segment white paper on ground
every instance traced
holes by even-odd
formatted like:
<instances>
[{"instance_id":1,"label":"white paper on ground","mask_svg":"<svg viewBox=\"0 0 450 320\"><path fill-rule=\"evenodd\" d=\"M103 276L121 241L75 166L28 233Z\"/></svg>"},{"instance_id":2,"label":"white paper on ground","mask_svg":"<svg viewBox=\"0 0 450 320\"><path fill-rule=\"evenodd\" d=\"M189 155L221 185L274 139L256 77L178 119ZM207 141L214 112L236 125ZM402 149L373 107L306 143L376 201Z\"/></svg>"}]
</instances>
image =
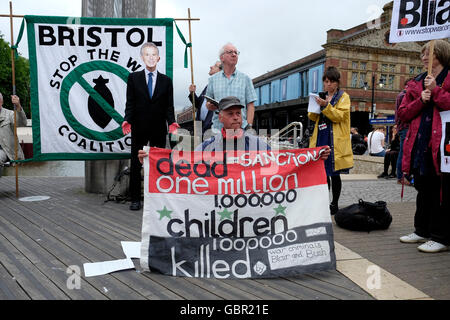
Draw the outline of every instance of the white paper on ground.
<instances>
[{"instance_id":1,"label":"white paper on ground","mask_svg":"<svg viewBox=\"0 0 450 320\"><path fill-rule=\"evenodd\" d=\"M83 264L85 275L85 277L89 277L108 274L108 273L135 268L134 264L130 258L125 258L127 259L122 259L118 260L108 261L92 263L85 263Z\"/></svg>"},{"instance_id":2,"label":"white paper on ground","mask_svg":"<svg viewBox=\"0 0 450 320\"><path fill-rule=\"evenodd\" d=\"M310 92L309 97L308 112L319 114L320 114L320 106L317 102L315 98L320 96L318 95Z\"/></svg>"},{"instance_id":3,"label":"white paper on ground","mask_svg":"<svg viewBox=\"0 0 450 320\"><path fill-rule=\"evenodd\" d=\"M123 241L121 241L122 248L127 258L140 258L141 250L141 242Z\"/></svg>"}]
</instances>

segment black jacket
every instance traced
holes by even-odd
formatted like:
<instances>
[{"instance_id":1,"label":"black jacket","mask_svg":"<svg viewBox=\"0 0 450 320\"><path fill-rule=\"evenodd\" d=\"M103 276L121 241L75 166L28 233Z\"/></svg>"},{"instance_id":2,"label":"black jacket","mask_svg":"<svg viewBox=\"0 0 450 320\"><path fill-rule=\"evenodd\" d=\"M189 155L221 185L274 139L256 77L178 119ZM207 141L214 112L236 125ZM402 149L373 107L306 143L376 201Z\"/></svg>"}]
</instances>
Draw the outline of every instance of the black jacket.
<instances>
[{"instance_id":1,"label":"black jacket","mask_svg":"<svg viewBox=\"0 0 450 320\"><path fill-rule=\"evenodd\" d=\"M167 76L158 72L155 89L151 100L150 98L146 81L146 74L144 70L138 72L130 73L128 78L127 87L127 99L124 120L131 124L131 128L134 135L138 134L153 137L162 137L167 135L167 126L175 122L173 95L173 87L172 80Z\"/></svg>"},{"instance_id":2,"label":"black jacket","mask_svg":"<svg viewBox=\"0 0 450 320\"><path fill-rule=\"evenodd\" d=\"M206 93L207 87L206 85L199 97L195 93L194 95L195 101L196 115L196 119L197 121L201 121L201 107L204 101L204 94ZM212 119L214 112L215 111L208 110L208 111L207 115L205 119L202 123L202 131L203 133L212 127ZM193 104L192 100L192 96L193 95L189 94L188 98Z\"/></svg>"}]
</instances>

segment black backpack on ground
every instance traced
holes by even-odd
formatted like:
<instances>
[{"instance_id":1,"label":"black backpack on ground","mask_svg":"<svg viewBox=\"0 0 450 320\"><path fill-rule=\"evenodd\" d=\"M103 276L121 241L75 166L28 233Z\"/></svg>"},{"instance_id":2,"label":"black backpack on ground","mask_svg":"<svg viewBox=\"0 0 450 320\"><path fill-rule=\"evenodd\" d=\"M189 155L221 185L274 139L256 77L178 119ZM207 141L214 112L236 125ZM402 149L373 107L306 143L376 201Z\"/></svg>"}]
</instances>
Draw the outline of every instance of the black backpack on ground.
<instances>
[{"instance_id":1,"label":"black backpack on ground","mask_svg":"<svg viewBox=\"0 0 450 320\"><path fill-rule=\"evenodd\" d=\"M354 231L362 231L383 230L388 228L392 221L392 217L388 209L385 201L378 201L374 203L364 201L359 198L359 202L341 209L335 214L335 220L338 226L342 228Z\"/></svg>"}]
</instances>

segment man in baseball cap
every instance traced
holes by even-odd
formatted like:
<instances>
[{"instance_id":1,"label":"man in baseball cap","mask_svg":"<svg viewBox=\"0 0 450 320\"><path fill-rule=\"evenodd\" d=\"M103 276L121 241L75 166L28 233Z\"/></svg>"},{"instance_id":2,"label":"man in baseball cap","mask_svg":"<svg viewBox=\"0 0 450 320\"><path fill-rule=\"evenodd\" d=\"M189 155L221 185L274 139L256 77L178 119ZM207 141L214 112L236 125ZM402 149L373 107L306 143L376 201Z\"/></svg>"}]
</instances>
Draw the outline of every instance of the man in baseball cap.
<instances>
[{"instance_id":1,"label":"man in baseball cap","mask_svg":"<svg viewBox=\"0 0 450 320\"><path fill-rule=\"evenodd\" d=\"M244 108L240 101L237 97L230 96L224 98L220 100L218 107L219 113L218 117L219 121L223 124L224 131L231 130L235 130L242 131L242 108ZM230 134L236 134L240 132L230 132Z\"/></svg>"},{"instance_id":2,"label":"man in baseball cap","mask_svg":"<svg viewBox=\"0 0 450 320\"><path fill-rule=\"evenodd\" d=\"M256 136L246 132L242 128L242 110L244 106L236 96L229 96L220 100L218 104L218 119L223 125L221 132L204 141L195 148L196 151L212 151L251 150L270 150L270 148L265 141ZM146 152L140 149L139 152L138 157L142 164L143 158L147 156Z\"/></svg>"},{"instance_id":3,"label":"man in baseball cap","mask_svg":"<svg viewBox=\"0 0 450 320\"><path fill-rule=\"evenodd\" d=\"M244 108L244 104L243 106L240 101L237 97L232 96L228 96L220 100L218 107L220 113L220 111L221 111L229 108L235 106L242 108Z\"/></svg>"},{"instance_id":4,"label":"man in baseball cap","mask_svg":"<svg viewBox=\"0 0 450 320\"><path fill-rule=\"evenodd\" d=\"M233 96L229 96L220 100L218 106L218 120L224 125L220 133L203 142L203 143L196 148L197 151L223 151L232 149L237 150L243 150L247 151L252 150L270 150L270 148L265 141L256 136L244 131L242 128L242 111L245 107L237 97Z\"/></svg>"}]
</instances>

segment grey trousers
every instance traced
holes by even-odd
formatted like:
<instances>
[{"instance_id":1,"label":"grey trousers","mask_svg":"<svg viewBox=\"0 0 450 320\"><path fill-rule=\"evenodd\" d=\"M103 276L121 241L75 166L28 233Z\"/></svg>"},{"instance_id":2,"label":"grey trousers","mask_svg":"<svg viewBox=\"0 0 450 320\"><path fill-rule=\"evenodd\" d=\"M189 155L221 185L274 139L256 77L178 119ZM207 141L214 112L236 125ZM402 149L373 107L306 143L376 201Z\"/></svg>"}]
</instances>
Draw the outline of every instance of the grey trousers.
<instances>
[{"instance_id":1,"label":"grey trousers","mask_svg":"<svg viewBox=\"0 0 450 320\"><path fill-rule=\"evenodd\" d=\"M0 148L0 165L2 165L9 160L8 159L8 158L4 150Z\"/></svg>"}]
</instances>

